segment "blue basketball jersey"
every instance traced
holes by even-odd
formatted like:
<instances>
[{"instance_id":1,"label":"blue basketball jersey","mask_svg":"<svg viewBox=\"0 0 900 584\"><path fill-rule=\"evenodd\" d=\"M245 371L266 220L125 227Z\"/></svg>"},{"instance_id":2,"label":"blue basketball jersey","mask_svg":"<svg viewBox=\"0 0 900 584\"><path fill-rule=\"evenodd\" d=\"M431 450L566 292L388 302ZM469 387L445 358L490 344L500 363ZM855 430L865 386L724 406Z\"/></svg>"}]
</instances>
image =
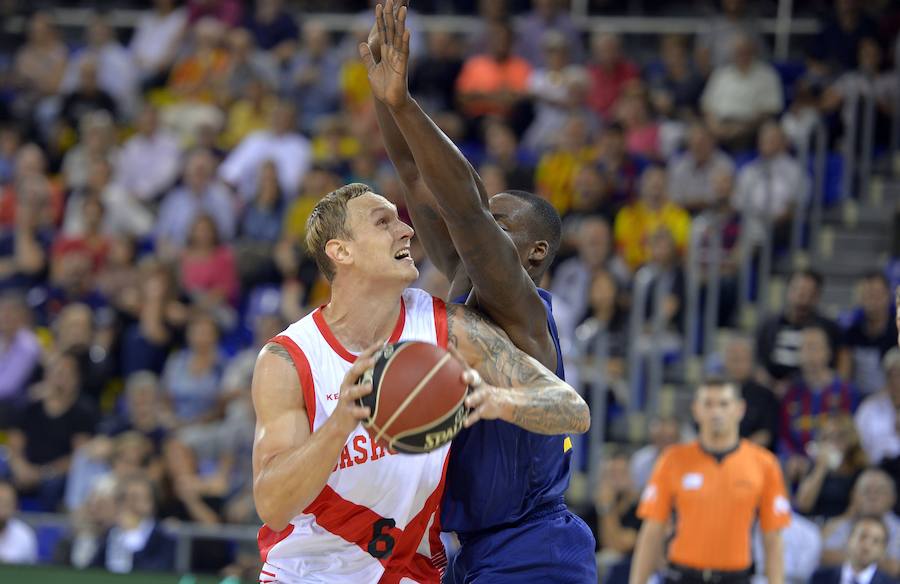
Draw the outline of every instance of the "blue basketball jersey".
<instances>
[{"instance_id":1,"label":"blue basketball jersey","mask_svg":"<svg viewBox=\"0 0 900 584\"><path fill-rule=\"evenodd\" d=\"M468 534L518 522L540 507L561 501L568 486L570 473L571 441L568 436L549 436L532 433L503 420L479 421L472 427L461 431L452 441L446 486L442 504L442 530ZM550 293L539 288L539 293L545 306L548 325L557 353L556 375L564 380L564 370L556 324L553 318ZM466 302L464 297L453 301L459 303Z\"/></svg>"}]
</instances>

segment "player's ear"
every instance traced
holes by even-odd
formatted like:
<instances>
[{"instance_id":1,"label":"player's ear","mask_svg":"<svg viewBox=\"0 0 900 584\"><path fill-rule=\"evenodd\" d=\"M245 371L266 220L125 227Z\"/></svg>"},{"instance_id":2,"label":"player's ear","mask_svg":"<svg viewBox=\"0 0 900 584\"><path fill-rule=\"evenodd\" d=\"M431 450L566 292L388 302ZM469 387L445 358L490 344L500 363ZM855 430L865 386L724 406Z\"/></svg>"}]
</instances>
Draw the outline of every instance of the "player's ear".
<instances>
[{"instance_id":1,"label":"player's ear","mask_svg":"<svg viewBox=\"0 0 900 584\"><path fill-rule=\"evenodd\" d=\"M347 265L352 263L352 255L345 241L333 239L327 242L325 246L326 255L337 265Z\"/></svg>"},{"instance_id":2,"label":"player's ear","mask_svg":"<svg viewBox=\"0 0 900 584\"><path fill-rule=\"evenodd\" d=\"M529 253L528 258L529 262L535 265L541 264L546 258L548 256L550 247L548 242L544 240L539 240L533 244Z\"/></svg>"}]
</instances>

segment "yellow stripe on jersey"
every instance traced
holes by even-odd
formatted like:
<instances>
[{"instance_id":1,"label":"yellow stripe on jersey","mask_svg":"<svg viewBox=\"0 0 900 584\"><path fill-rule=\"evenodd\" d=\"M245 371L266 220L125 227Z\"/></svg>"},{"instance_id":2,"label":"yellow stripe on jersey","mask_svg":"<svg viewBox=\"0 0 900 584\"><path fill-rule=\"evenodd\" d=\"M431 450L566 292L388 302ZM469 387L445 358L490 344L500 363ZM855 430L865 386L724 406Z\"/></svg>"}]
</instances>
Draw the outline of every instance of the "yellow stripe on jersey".
<instances>
[{"instance_id":1,"label":"yellow stripe on jersey","mask_svg":"<svg viewBox=\"0 0 900 584\"><path fill-rule=\"evenodd\" d=\"M564 440L564 453L567 452L572 449L572 441L570 437L566 436Z\"/></svg>"}]
</instances>

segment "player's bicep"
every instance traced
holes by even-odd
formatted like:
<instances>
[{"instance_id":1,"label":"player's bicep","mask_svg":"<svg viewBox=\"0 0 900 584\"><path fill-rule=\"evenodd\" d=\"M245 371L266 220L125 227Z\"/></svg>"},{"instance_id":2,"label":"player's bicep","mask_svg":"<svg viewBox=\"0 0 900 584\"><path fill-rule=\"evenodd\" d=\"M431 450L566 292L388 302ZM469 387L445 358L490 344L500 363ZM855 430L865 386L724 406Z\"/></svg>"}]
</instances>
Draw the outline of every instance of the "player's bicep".
<instances>
[{"instance_id":1,"label":"player's bicep","mask_svg":"<svg viewBox=\"0 0 900 584\"><path fill-rule=\"evenodd\" d=\"M558 384L558 378L538 361L517 348L503 331L478 311L461 305L448 305L448 339L451 345L456 347L469 364L479 372L487 383L496 386L521 389Z\"/></svg>"},{"instance_id":2,"label":"player's bicep","mask_svg":"<svg viewBox=\"0 0 900 584\"><path fill-rule=\"evenodd\" d=\"M298 376L290 357L284 349L277 345L271 344L264 348L257 361L254 371L251 391L256 415L256 426L253 449L253 472L255 481L269 464L282 453L300 447L310 436L309 421Z\"/></svg>"}]
</instances>

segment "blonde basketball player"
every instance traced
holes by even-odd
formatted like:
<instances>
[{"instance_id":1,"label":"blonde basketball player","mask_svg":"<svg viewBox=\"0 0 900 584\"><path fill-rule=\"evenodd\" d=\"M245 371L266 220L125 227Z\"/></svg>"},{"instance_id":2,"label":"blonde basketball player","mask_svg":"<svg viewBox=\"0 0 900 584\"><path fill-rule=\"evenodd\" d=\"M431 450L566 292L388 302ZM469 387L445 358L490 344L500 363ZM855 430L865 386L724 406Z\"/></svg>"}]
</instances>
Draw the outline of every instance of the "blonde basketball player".
<instances>
[{"instance_id":1,"label":"blonde basketball player","mask_svg":"<svg viewBox=\"0 0 900 584\"><path fill-rule=\"evenodd\" d=\"M588 407L571 387L558 379L537 361L518 350L498 328L476 312L464 306L448 305L418 289L406 289L419 275L408 251L413 230L399 219L395 205L362 185L353 183L327 195L317 205L307 224L307 246L333 287L330 303L287 328L260 352L251 388L258 421L253 458L255 504L265 524L258 539L264 566L260 579L263 583L400 582L438 583L445 559L439 538L439 509L449 445L423 455L393 454L373 444L359 422L370 413L355 402L372 387L354 384L364 371L373 366L373 352L386 341L414 340L430 342L454 349L480 376L468 370L465 381L475 388L465 403L472 409L467 426L481 419L501 419L534 432L547 434L584 433L590 424Z\"/></svg>"}]
</instances>

